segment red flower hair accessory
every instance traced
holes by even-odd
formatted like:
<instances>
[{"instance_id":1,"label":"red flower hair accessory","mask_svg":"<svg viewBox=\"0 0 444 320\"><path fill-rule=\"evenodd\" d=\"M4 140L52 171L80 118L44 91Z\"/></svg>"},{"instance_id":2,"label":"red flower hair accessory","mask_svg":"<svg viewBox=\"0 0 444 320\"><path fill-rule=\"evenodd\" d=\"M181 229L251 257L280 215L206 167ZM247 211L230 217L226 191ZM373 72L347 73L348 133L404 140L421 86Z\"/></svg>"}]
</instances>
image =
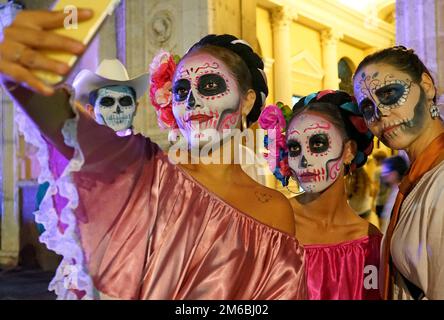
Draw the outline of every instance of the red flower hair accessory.
<instances>
[{"instance_id":1,"label":"red flower hair accessory","mask_svg":"<svg viewBox=\"0 0 444 320\"><path fill-rule=\"evenodd\" d=\"M177 129L178 127L172 111L172 86L174 74L178 63L180 59L177 55L175 56L165 50L161 50L154 58L150 66L150 90L149 94L151 103L155 108L158 119L158 124L161 129Z\"/></svg>"}]
</instances>

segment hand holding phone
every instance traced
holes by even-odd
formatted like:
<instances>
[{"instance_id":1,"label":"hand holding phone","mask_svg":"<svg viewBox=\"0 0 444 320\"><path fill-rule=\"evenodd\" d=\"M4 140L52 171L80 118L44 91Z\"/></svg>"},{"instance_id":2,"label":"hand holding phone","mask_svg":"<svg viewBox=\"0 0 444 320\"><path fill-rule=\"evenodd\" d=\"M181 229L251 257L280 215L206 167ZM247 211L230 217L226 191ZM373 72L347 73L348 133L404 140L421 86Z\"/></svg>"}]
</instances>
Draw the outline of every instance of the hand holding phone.
<instances>
[{"instance_id":1,"label":"hand holding phone","mask_svg":"<svg viewBox=\"0 0 444 320\"><path fill-rule=\"evenodd\" d=\"M58 0L53 6L52 11L60 11L66 13L63 26L53 30L55 34L77 40L87 47L91 41L100 29L108 16L111 15L120 2L120 0ZM78 60L78 56L68 52L63 52L51 50L46 50L42 52L48 58L65 63L72 69ZM39 78L48 84L56 85L64 81L66 77L47 71L35 71L34 74ZM79 8L87 8L93 11L94 15L86 21L79 22L77 18Z\"/></svg>"},{"instance_id":2,"label":"hand holding phone","mask_svg":"<svg viewBox=\"0 0 444 320\"><path fill-rule=\"evenodd\" d=\"M90 9L77 9L77 18L79 28L84 21L95 20L91 25L87 25L86 29L65 29L66 19L69 14L62 11L23 11L18 13L13 23L4 30L4 35L0 42L0 78L6 89L12 91L20 85L25 86L43 95L51 95L54 91L53 85L61 82L73 67L100 26L104 21L109 11L104 14L96 14ZM105 8L114 8L110 4L115 5L116 0L96 0L89 2L88 8L100 2L109 4ZM88 1L82 0L73 0L69 1L78 8L82 8L79 3ZM70 30L68 35L63 33ZM59 56L60 53L65 53L65 55Z\"/></svg>"},{"instance_id":3,"label":"hand holding phone","mask_svg":"<svg viewBox=\"0 0 444 320\"><path fill-rule=\"evenodd\" d=\"M60 75L66 75L70 69L66 63L60 62L47 57L39 51L42 50L50 50L67 52L76 55L81 55L85 48L82 43L53 33L52 29L62 27L65 16L63 12L36 11L21 11L17 15L13 23L3 31L4 36L0 43L0 75L3 85L8 91L12 91L16 88L21 85L41 94L46 95L50 95L55 91L52 87L33 74L33 70L42 70L54 73ZM87 10L79 10L78 20L83 21L89 19L93 15L91 11Z\"/></svg>"}]
</instances>

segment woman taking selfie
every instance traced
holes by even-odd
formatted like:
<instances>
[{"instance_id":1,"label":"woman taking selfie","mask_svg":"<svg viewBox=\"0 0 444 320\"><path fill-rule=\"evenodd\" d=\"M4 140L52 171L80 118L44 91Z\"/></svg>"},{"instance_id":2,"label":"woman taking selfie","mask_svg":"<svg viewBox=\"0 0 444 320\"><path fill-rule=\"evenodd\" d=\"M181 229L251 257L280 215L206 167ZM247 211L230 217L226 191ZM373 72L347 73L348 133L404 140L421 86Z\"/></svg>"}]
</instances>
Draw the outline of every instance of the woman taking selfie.
<instances>
[{"instance_id":1,"label":"woman taking selfie","mask_svg":"<svg viewBox=\"0 0 444 320\"><path fill-rule=\"evenodd\" d=\"M185 164L173 165L156 144L140 135L119 137L110 129L97 123L72 101L73 93L65 88L49 88L31 73L32 69L46 70L61 74L70 72L66 66L46 57L40 50L46 49L71 52L79 55L86 49L75 41L55 34L52 29L63 26L64 14L59 12L25 11L18 14L12 25L5 30L0 49L0 69L4 87L36 124L42 132L71 162L61 178L73 195L62 212L64 218L57 222L66 224L77 238L70 239L54 230L54 241L62 241L73 248L73 256L65 257L58 271L59 297L64 298L177 299L306 299L306 286L302 249L294 238L294 227L291 206L281 194L257 184L244 173L238 164ZM201 136L239 128L242 122L255 121L268 92L261 58L244 42L230 35L217 36L211 35L196 43L181 60L174 71L172 112L182 135L193 141L190 147L201 148ZM89 11L79 10L79 22L92 16ZM215 141L222 148L233 148L233 141ZM70 283L68 290L63 291L62 283ZM72 280L73 272L62 273L67 270L74 270L76 278Z\"/></svg>"}]
</instances>

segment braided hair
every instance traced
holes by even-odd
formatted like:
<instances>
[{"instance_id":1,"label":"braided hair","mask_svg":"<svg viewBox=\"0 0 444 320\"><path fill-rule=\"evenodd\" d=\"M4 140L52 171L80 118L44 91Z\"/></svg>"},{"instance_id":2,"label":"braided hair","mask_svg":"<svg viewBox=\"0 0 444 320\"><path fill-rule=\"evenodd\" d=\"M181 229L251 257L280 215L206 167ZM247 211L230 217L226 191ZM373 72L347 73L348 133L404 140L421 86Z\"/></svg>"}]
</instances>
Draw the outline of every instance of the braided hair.
<instances>
[{"instance_id":1,"label":"braided hair","mask_svg":"<svg viewBox=\"0 0 444 320\"><path fill-rule=\"evenodd\" d=\"M247 118L248 125L258 120L262 108L268 95L268 89L266 76L264 72L264 64L259 55L255 53L249 44L243 40L239 39L232 35L225 34L221 35L216 35L212 34L206 36L191 47L182 59L191 54L198 51L209 51L210 53L226 63L237 79L240 89L244 94L249 89L253 89L256 94L256 99L252 109ZM231 64L227 62L227 53L234 53L234 56L241 59ZM217 50L210 50L215 47Z\"/></svg>"},{"instance_id":2,"label":"braided hair","mask_svg":"<svg viewBox=\"0 0 444 320\"><path fill-rule=\"evenodd\" d=\"M373 135L367 127L363 118L359 110L355 99L347 93L343 91L325 90L307 96L302 98L294 105L292 117L290 121L304 112L309 111L319 113L327 117L343 134L346 141L352 140L356 142L357 152L350 166L346 168L345 175L358 168L363 166L366 162L373 149Z\"/></svg>"},{"instance_id":3,"label":"braided hair","mask_svg":"<svg viewBox=\"0 0 444 320\"><path fill-rule=\"evenodd\" d=\"M382 63L390 65L403 72L407 73L416 84L421 82L422 73L426 73L431 78L434 85L436 84L429 70L414 51L413 49L408 49L403 46L395 46L383 49L365 57L358 66L354 75L353 80L361 69L371 64ZM436 104L436 93L433 100Z\"/></svg>"}]
</instances>

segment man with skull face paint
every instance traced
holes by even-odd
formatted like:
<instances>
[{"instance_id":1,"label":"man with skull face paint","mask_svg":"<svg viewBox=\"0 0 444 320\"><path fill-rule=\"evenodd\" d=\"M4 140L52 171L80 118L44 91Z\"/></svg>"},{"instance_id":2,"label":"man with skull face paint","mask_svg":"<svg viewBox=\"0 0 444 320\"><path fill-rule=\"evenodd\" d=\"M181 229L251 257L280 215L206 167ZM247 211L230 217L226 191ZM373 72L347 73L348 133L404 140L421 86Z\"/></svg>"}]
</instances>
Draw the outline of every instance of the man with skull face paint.
<instances>
[{"instance_id":1,"label":"man with skull face paint","mask_svg":"<svg viewBox=\"0 0 444 320\"><path fill-rule=\"evenodd\" d=\"M94 73L86 69L80 71L72 82L76 94L75 99L82 105L88 112L97 122L114 130L118 136L124 136L132 134L132 124L137 106L137 100L148 90L148 74L146 73L134 78L130 79L123 64L118 59L104 59ZM66 195L62 196L54 191L60 183L59 180L69 163L68 159L59 152L56 147L43 136L30 134L30 129L33 125L28 118L19 114L17 120L27 141L39 149L40 156L38 158L41 171L39 179L46 182L39 185L36 212L36 221L43 222L38 226L42 233L41 237L49 249L56 251L60 255L64 256L64 251L56 247L47 237L48 233L52 233L51 227L48 221L61 216L62 209L66 204L66 198L73 195ZM45 197L49 189L49 195Z\"/></svg>"},{"instance_id":2,"label":"man with skull face paint","mask_svg":"<svg viewBox=\"0 0 444 320\"><path fill-rule=\"evenodd\" d=\"M63 209L65 220L53 222L67 224L64 234L55 229L52 240L71 249L52 283L61 298L180 299L306 299L306 284L303 260L304 252L295 238L291 206L282 194L259 185L247 176L237 164L173 166L157 145L141 135L118 137L104 126L99 125L81 110L73 107L66 89L42 89L43 83L26 83L34 92L21 85L21 81L8 71L8 67L2 71L2 78L16 81L13 87L6 79L4 83L10 94L61 152L72 160L62 178L73 195ZM193 99L187 91L187 103L180 106L180 95L189 89L185 87L174 91L179 94L176 121L186 123L182 129L187 132L212 120L211 128L239 127L242 118L256 121L267 93L262 60L246 43L230 35L218 36L212 35L204 38L185 55L175 76L195 81L192 74L205 69L214 74L221 73L228 89L213 96L193 91ZM25 17L17 16L20 27L41 21L43 17L55 19L54 26L63 25L63 19L56 20L57 13L41 12L29 12ZM36 31L50 49L71 47L65 38L60 39L50 30ZM234 96L227 109L222 105L202 107L202 99L209 100L221 98L222 94ZM214 79L204 84L202 90L213 90L215 85L222 86L218 79ZM86 19L87 14L79 10L79 20ZM1 64L21 63L5 59ZM20 64L20 69L30 71L25 64ZM34 68L41 69L46 67L37 63ZM0 49L8 51L8 44ZM53 37L59 40L51 45ZM200 55L200 62L194 59Z\"/></svg>"},{"instance_id":3,"label":"man with skull face paint","mask_svg":"<svg viewBox=\"0 0 444 320\"><path fill-rule=\"evenodd\" d=\"M291 175L298 182L304 193L291 199L295 213L297 238L304 246L309 299L321 300L340 299L379 299L379 293L377 289L377 273L381 235L377 228L358 216L348 204L343 176L364 165L373 148L373 135L368 131L353 99L346 92L326 90L302 98L293 108L293 113L287 118L286 137L286 148L281 151L283 158L278 162L278 166L287 161L290 169L285 179L280 179L285 187ZM374 274L366 274L369 269ZM261 114L260 123L264 123Z\"/></svg>"},{"instance_id":4,"label":"man with skull face paint","mask_svg":"<svg viewBox=\"0 0 444 320\"><path fill-rule=\"evenodd\" d=\"M74 80L73 85L76 95L75 99L83 105L89 113L98 123L109 127L115 131L120 136L124 136L132 133L133 122L137 109L138 100L148 90L148 74L144 73L132 79L129 78L127 71L123 64L117 59L105 59L99 65L95 73L87 69L80 71Z\"/></svg>"},{"instance_id":5,"label":"man with skull face paint","mask_svg":"<svg viewBox=\"0 0 444 320\"><path fill-rule=\"evenodd\" d=\"M368 56L360 63L354 76L354 91L367 124L371 131L385 144L391 148L406 151L412 164L407 174L400 183L398 193L383 243L380 280L381 291L384 299L444 299L444 274L441 269L444 262L443 240L444 228L444 190L443 186L444 174L444 125L436 105L436 91L433 79L427 68L414 52L400 46L385 49Z\"/></svg>"}]
</instances>

